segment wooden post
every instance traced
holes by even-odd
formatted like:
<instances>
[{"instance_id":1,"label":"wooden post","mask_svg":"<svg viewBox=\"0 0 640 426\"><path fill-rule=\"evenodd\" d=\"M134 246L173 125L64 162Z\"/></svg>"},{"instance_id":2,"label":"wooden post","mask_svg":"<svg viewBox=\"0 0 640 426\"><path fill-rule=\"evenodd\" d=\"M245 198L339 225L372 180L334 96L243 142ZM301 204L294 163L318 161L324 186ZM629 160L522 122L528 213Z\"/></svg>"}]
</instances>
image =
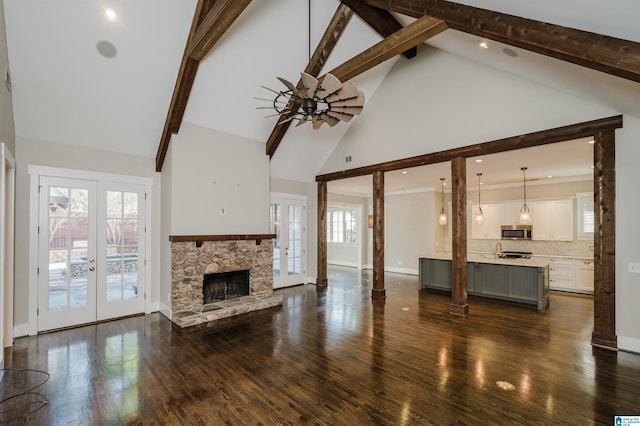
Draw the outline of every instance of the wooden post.
<instances>
[{"instance_id":1,"label":"wooden post","mask_svg":"<svg viewBox=\"0 0 640 426\"><path fill-rule=\"evenodd\" d=\"M617 339L615 325L615 181L615 130L607 130L594 133L595 144L594 149L594 212L595 216L594 239L594 328L591 341L592 345L617 350Z\"/></svg>"},{"instance_id":2,"label":"wooden post","mask_svg":"<svg viewBox=\"0 0 640 426\"><path fill-rule=\"evenodd\" d=\"M376 170L373 174L373 219L374 223L373 230L373 279L372 298L386 298L386 292L384 286L384 223L384 172Z\"/></svg>"},{"instance_id":3,"label":"wooden post","mask_svg":"<svg viewBox=\"0 0 640 426\"><path fill-rule=\"evenodd\" d=\"M319 181L317 185L317 273L316 286L326 287L328 285L327 272L327 181Z\"/></svg>"},{"instance_id":4,"label":"wooden post","mask_svg":"<svg viewBox=\"0 0 640 426\"><path fill-rule=\"evenodd\" d=\"M452 175L452 210L451 214L453 239L452 240L452 302L450 306L450 314L464 316L468 315L467 290L467 230L466 225L467 221L466 192L466 158L461 156L451 159Z\"/></svg>"}]
</instances>

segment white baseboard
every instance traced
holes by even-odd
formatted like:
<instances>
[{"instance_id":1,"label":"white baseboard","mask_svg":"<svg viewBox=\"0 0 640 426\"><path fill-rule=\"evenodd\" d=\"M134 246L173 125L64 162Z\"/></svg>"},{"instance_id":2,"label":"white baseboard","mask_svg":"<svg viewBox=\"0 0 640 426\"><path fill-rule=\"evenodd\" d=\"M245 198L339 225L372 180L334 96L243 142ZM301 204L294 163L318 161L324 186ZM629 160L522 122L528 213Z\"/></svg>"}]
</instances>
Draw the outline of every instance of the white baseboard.
<instances>
[{"instance_id":1,"label":"white baseboard","mask_svg":"<svg viewBox=\"0 0 640 426\"><path fill-rule=\"evenodd\" d=\"M618 336L618 349L623 351L627 351L636 353L640 353L640 339L622 336Z\"/></svg>"},{"instance_id":2,"label":"white baseboard","mask_svg":"<svg viewBox=\"0 0 640 426\"><path fill-rule=\"evenodd\" d=\"M154 303L150 303L148 307L149 311L145 312L147 314L157 312L159 311L160 302L152 302Z\"/></svg>"},{"instance_id":3,"label":"white baseboard","mask_svg":"<svg viewBox=\"0 0 640 426\"><path fill-rule=\"evenodd\" d=\"M158 305L158 311L163 315L169 319L171 319L172 316L170 307L161 302L159 302Z\"/></svg>"},{"instance_id":4,"label":"white baseboard","mask_svg":"<svg viewBox=\"0 0 640 426\"><path fill-rule=\"evenodd\" d=\"M387 267L385 267L385 272L389 272L396 273L412 275L418 275L418 269L408 268Z\"/></svg>"},{"instance_id":5,"label":"white baseboard","mask_svg":"<svg viewBox=\"0 0 640 426\"><path fill-rule=\"evenodd\" d=\"M358 266L358 264L354 262L348 262L336 260L328 260L327 263L328 265L341 266L348 267L352 267L357 268Z\"/></svg>"},{"instance_id":6,"label":"white baseboard","mask_svg":"<svg viewBox=\"0 0 640 426\"><path fill-rule=\"evenodd\" d=\"M28 323L26 324L22 324L14 325L14 338L29 336L29 325Z\"/></svg>"}]
</instances>

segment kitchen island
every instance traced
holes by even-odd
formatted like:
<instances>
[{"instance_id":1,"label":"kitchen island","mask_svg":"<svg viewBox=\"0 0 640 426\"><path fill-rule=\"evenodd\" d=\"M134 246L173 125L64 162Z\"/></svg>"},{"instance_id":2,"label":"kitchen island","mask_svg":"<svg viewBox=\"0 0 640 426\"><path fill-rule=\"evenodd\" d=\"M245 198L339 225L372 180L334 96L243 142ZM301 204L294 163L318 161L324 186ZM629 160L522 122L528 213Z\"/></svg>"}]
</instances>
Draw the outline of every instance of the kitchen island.
<instances>
[{"instance_id":1,"label":"kitchen island","mask_svg":"<svg viewBox=\"0 0 640 426\"><path fill-rule=\"evenodd\" d=\"M467 290L468 294L535 305L539 311L545 311L549 305L549 267L547 261L538 259L509 259L497 258L493 255L469 254L467 258ZM451 291L451 254L443 253L436 253L419 258L419 280L421 289L433 289Z\"/></svg>"}]
</instances>

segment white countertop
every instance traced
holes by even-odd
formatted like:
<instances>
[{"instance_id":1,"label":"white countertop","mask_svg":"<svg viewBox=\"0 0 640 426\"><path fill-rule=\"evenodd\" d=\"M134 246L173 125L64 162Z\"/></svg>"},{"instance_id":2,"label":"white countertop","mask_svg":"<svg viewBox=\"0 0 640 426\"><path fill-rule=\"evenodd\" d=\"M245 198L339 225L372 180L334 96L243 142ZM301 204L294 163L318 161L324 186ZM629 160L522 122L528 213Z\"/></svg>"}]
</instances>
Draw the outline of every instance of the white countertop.
<instances>
[{"instance_id":1,"label":"white countertop","mask_svg":"<svg viewBox=\"0 0 640 426\"><path fill-rule=\"evenodd\" d=\"M493 254L475 254L469 253L467 256L467 262L499 264L516 266L539 267L546 267L549 265L549 261L538 258L525 259L519 258L511 259L513 258L497 258L497 260ZM418 256L421 258L444 260L451 260L452 256L451 253L433 253L431 254Z\"/></svg>"}]
</instances>

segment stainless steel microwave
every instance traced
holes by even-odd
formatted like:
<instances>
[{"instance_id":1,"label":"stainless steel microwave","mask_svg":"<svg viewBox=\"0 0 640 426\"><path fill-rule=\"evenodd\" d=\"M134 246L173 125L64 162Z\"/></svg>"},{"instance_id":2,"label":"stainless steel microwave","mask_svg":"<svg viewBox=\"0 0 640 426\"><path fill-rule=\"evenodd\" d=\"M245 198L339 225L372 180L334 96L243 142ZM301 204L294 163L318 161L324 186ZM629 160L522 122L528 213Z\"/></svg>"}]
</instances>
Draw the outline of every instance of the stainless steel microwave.
<instances>
[{"instance_id":1,"label":"stainless steel microwave","mask_svg":"<svg viewBox=\"0 0 640 426\"><path fill-rule=\"evenodd\" d=\"M532 225L501 225L501 239L506 240L532 240Z\"/></svg>"}]
</instances>

